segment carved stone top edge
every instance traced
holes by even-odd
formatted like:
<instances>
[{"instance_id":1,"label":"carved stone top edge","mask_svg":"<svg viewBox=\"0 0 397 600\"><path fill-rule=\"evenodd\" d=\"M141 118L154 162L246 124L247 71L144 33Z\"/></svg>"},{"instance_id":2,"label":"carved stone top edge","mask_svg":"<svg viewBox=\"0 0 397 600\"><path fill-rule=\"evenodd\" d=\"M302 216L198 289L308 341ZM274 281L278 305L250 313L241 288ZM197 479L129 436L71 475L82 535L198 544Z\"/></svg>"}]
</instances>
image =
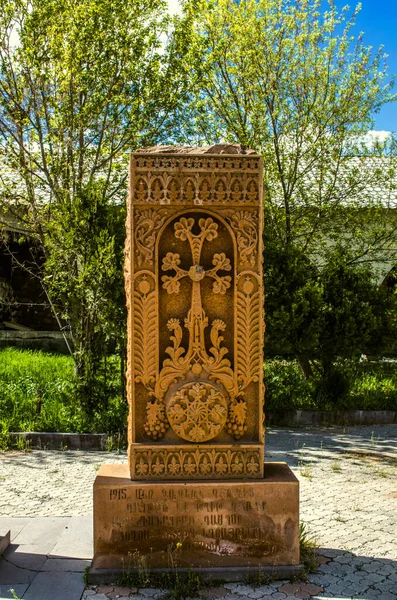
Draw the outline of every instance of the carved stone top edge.
<instances>
[{"instance_id":1,"label":"carved stone top edge","mask_svg":"<svg viewBox=\"0 0 397 600\"><path fill-rule=\"evenodd\" d=\"M131 156L131 164L134 170L144 172L158 170L172 172L181 172L189 171L202 172L214 169L219 172L245 172L259 175L262 163L262 157L258 155L215 154L166 154L134 153Z\"/></svg>"},{"instance_id":2,"label":"carved stone top edge","mask_svg":"<svg viewBox=\"0 0 397 600\"><path fill-rule=\"evenodd\" d=\"M260 201L258 200L254 202L232 202L228 203L224 202L204 202L199 199L190 202L185 200L176 202L160 202L156 204L156 208L173 208L181 206L186 211L195 209L199 210L201 208L203 211L217 209L220 211L221 209L228 208L228 204L232 204L234 208L249 209L258 209L258 205L260 205ZM140 201L133 198L132 201L132 205L140 208L147 207L150 202L146 200Z\"/></svg>"},{"instance_id":3,"label":"carved stone top edge","mask_svg":"<svg viewBox=\"0 0 397 600\"><path fill-rule=\"evenodd\" d=\"M155 158L169 158L169 157L181 159L181 160L188 157L197 158L215 158L219 157L224 158L229 158L249 160L262 158L261 155L254 153L247 154L227 153L170 153L158 153L138 151L130 154L132 158L141 156Z\"/></svg>"}]
</instances>

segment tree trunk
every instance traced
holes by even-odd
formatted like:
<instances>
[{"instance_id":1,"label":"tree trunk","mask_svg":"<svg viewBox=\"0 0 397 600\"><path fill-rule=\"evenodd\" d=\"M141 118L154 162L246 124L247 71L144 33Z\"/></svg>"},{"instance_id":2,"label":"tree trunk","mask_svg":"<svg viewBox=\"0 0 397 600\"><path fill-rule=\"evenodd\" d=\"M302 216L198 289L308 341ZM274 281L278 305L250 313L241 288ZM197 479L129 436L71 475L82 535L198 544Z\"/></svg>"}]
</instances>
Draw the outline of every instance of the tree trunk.
<instances>
[{"instance_id":1,"label":"tree trunk","mask_svg":"<svg viewBox=\"0 0 397 600\"><path fill-rule=\"evenodd\" d=\"M305 379L306 380L310 380L308 379L312 378L313 374L312 368L308 358L306 356L299 354L297 357L298 363L300 367L301 371L302 374Z\"/></svg>"}]
</instances>

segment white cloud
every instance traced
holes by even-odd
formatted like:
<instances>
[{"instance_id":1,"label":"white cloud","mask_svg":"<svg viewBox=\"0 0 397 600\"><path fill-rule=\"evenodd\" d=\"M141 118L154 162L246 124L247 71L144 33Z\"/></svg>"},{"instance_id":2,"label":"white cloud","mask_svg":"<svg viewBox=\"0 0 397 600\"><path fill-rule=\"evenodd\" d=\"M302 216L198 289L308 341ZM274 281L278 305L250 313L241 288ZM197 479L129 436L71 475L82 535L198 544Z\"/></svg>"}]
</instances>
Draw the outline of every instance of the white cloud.
<instances>
[{"instance_id":1,"label":"white cloud","mask_svg":"<svg viewBox=\"0 0 397 600\"><path fill-rule=\"evenodd\" d=\"M370 146L375 142L383 142L387 140L391 135L391 131L379 130L370 130L366 135L362 137L362 139L363 143L369 146Z\"/></svg>"}]
</instances>

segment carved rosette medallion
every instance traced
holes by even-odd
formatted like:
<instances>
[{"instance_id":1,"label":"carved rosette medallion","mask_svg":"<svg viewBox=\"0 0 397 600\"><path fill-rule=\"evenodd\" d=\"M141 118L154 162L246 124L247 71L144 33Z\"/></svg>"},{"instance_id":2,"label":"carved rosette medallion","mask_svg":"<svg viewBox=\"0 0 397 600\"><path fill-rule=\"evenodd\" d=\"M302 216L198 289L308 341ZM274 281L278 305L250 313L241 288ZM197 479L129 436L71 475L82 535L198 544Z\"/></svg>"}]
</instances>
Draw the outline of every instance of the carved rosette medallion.
<instances>
[{"instance_id":1,"label":"carved rosette medallion","mask_svg":"<svg viewBox=\"0 0 397 600\"><path fill-rule=\"evenodd\" d=\"M161 149L152 154L138 153L132 156L131 169L126 271L129 320L128 394L130 406L129 437L129 458L132 477L136 479L201 479L209 477L233 479L256 478L263 476L263 331L261 158L256 155L207 155L161 154Z\"/></svg>"},{"instance_id":2,"label":"carved rosette medallion","mask_svg":"<svg viewBox=\"0 0 397 600\"><path fill-rule=\"evenodd\" d=\"M226 422L228 410L226 397L219 389L208 383L193 382L182 385L173 396L167 406L167 414L171 427L179 436L188 441L193 442L205 442L215 437L222 429Z\"/></svg>"}]
</instances>

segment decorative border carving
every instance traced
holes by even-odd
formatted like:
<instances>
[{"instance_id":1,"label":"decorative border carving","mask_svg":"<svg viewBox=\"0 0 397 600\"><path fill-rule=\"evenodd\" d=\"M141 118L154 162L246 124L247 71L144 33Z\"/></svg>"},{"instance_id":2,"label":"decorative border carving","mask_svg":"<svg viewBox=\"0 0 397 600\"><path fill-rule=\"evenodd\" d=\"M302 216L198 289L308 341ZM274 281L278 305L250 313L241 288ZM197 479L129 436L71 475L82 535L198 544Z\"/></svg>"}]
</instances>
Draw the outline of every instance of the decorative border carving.
<instances>
[{"instance_id":1,"label":"decorative border carving","mask_svg":"<svg viewBox=\"0 0 397 600\"><path fill-rule=\"evenodd\" d=\"M134 177L132 181L131 196L133 204L157 204L164 205L184 203L198 205L216 203L249 203L258 204L260 200L260 192L258 188L258 170L260 166L260 157L246 156L230 157L220 156L185 156L181 155L169 156L137 155L132 158L132 167L134 171Z\"/></svg>"},{"instance_id":2,"label":"decorative border carving","mask_svg":"<svg viewBox=\"0 0 397 600\"><path fill-rule=\"evenodd\" d=\"M229 448L217 448L205 446L199 448L185 449L167 448L163 446L155 449L133 449L131 455L133 466L132 472L133 478L138 480L159 479L181 480L186 478L193 479L206 479L210 477L217 479L258 479L263 477L263 448L258 447L254 448L241 447Z\"/></svg>"},{"instance_id":3,"label":"decorative border carving","mask_svg":"<svg viewBox=\"0 0 397 600\"><path fill-rule=\"evenodd\" d=\"M249 211L243 210L231 211L225 211L225 216L236 236L237 245L239 257L240 266L247 268L254 268L257 262L258 240L258 215L256 211Z\"/></svg>"},{"instance_id":4,"label":"decorative border carving","mask_svg":"<svg viewBox=\"0 0 397 600\"><path fill-rule=\"evenodd\" d=\"M197 174L193 177L189 174L181 174L171 178L165 173L156 177L150 172L144 173L137 172L136 183L132 196L134 204L151 204L166 205L178 203L198 205L216 203L244 203L257 204L259 196L257 177L248 174L242 173L235 177L228 175L208 176L208 174ZM164 180L164 187L161 186Z\"/></svg>"},{"instance_id":5,"label":"decorative border carving","mask_svg":"<svg viewBox=\"0 0 397 600\"><path fill-rule=\"evenodd\" d=\"M134 312L133 317L135 342L134 343L134 358L135 380L136 383L142 382L147 388L152 389L155 383L157 367L158 324L157 311L157 300L152 277L148 277L149 273L141 271L136 281L136 287L134 293Z\"/></svg>"},{"instance_id":6,"label":"decorative border carving","mask_svg":"<svg viewBox=\"0 0 397 600\"><path fill-rule=\"evenodd\" d=\"M177 154L159 155L134 153L135 166L137 170L167 170L171 171L186 170L190 170L196 172L202 170L218 171L223 170L228 172L237 170L242 171L253 171L256 175L260 167L260 156L250 155L233 155L229 156L221 155L189 155Z\"/></svg>"},{"instance_id":7,"label":"decorative border carving","mask_svg":"<svg viewBox=\"0 0 397 600\"><path fill-rule=\"evenodd\" d=\"M135 241L135 253L138 267L142 267L144 265L153 265L153 257L155 244L157 235L166 218L166 214L162 211L151 209L145 209L136 213L134 233Z\"/></svg>"},{"instance_id":8,"label":"decorative border carving","mask_svg":"<svg viewBox=\"0 0 397 600\"><path fill-rule=\"evenodd\" d=\"M237 372L239 388L239 394L252 382L258 382L260 377L261 364L260 349L260 300L259 291L255 291L255 285L251 276L248 274L243 276L244 280L242 287L242 291L237 291L237 337L236 341L237 347Z\"/></svg>"}]
</instances>

